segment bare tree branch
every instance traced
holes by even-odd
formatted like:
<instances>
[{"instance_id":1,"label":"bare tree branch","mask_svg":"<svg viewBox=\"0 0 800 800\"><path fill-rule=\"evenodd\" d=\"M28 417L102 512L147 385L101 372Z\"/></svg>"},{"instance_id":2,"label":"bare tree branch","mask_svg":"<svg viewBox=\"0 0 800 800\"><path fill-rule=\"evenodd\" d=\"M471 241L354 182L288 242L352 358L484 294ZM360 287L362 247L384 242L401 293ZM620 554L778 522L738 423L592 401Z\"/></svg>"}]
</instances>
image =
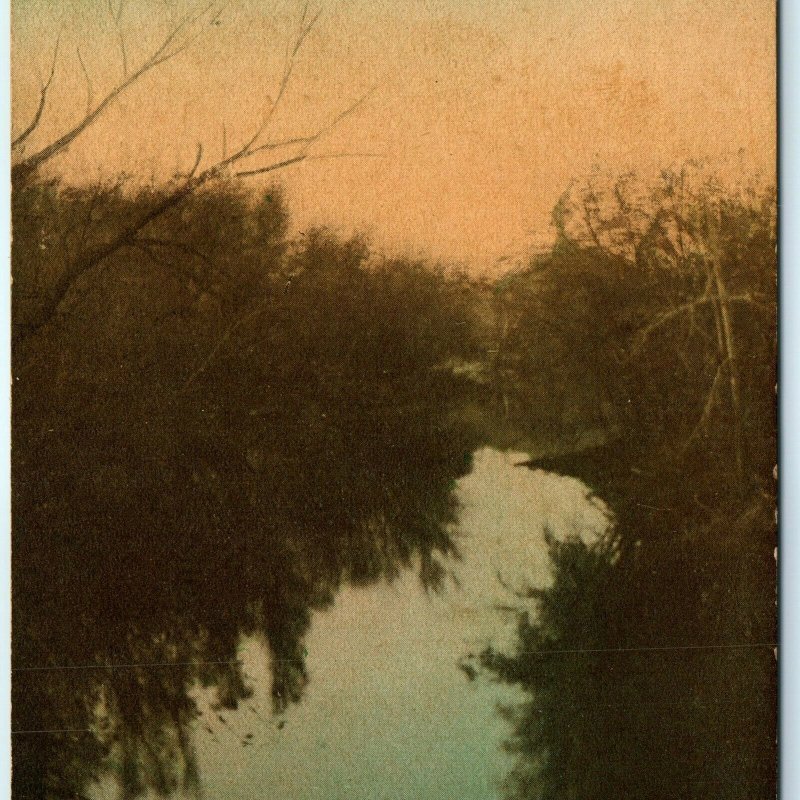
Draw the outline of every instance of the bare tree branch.
<instances>
[{"instance_id":1,"label":"bare tree branch","mask_svg":"<svg viewBox=\"0 0 800 800\"><path fill-rule=\"evenodd\" d=\"M738 478L743 481L744 473L744 460L741 405L741 397L738 358L738 342L735 335L731 309L732 296L728 294L727 287L721 268L717 253L720 249L717 239L716 229L711 236L711 246L715 253L709 259L715 282L724 343L724 351L727 362L731 404L734 418L735 450Z\"/></svg>"},{"instance_id":2,"label":"bare tree branch","mask_svg":"<svg viewBox=\"0 0 800 800\"><path fill-rule=\"evenodd\" d=\"M373 95L377 87L373 86L353 103L337 115L328 125L323 128L312 138L317 141L335 129L340 123L353 114Z\"/></svg>"},{"instance_id":3,"label":"bare tree branch","mask_svg":"<svg viewBox=\"0 0 800 800\"><path fill-rule=\"evenodd\" d=\"M14 343L18 346L36 333L54 317L76 280L125 247L137 247L152 258L157 258L153 248L163 246L181 247L180 243L167 243L145 235L148 226L206 184L226 174L239 178L266 174L306 160L352 157L381 157L378 153L341 152L325 154L310 154L309 149L361 106L374 91L374 87L313 134L266 142L259 142L287 89L299 51L320 16L319 12L310 17L307 4L303 9L297 35L287 49L287 58L277 95L265 118L245 144L231 154L227 154L227 131L223 125L223 156L219 161L201 169L204 149L199 145L193 164L185 175L176 178L175 184L149 209L123 227L112 239L84 252L63 271L41 309L37 320L15 326ZM185 17L174 26L158 47L141 66L113 89L72 129L50 145L18 163L12 172L17 188L44 163L65 149L104 112L110 103L146 73L183 51L197 37L183 35L214 8L209 5L197 14ZM302 146L296 154L259 167L245 168L244 162L259 154L294 146ZM112 15L117 21L122 12L122 4L116 9L110 4ZM211 19L218 19L219 11ZM88 74L84 71L89 88Z\"/></svg>"},{"instance_id":4,"label":"bare tree branch","mask_svg":"<svg viewBox=\"0 0 800 800\"><path fill-rule=\"evenodd\" d=\"M184 181L173 191L169 193L139 218L123 228L113 239L94 248L77 260L58 278L48 299L42 308L38 319L20 326L15 332L15 344L19 345L43 328L56 314L59 307L66 297L76 280L104 261L125 246L132 245L141 231L172 208L175 207L200 186L202 177L195 174L202 154L202 148L198 148L198 156L192 169Z\"/></svg>"},{"instance_id":5,"label":"bare tree branch","mask_svg":"<svg viewBox=\"0 0 800 800\"><path fill-rule=\"evenodd\" d=\"M268 128L289 86L296 63L297 57L307 37L319 19L321 12L320 10L307 22L308 8L307 2L302 11L299 30L295 39L287 45L284 69L279 85L278 91L274 100L270 100L269 108L263 120L249 139L230 158L232 162L254 153L253 148L258 140Z\"/></svg>"},{"instance_id":6,"label":"bare tree branch","mask_svg":"<svg viewBox=\"0 0 800 800\"><path fill-rule=\"evenodd\" d=\"M591 211L588 205L588 198L584 198L583 207L583 212L584 220L593 242L597 248L602 250L603 248L591 219Z\"/></svg>"},{"instance_id":7,"label":"bare tree branch","mask_svg":"<svg viewBox=\"0 0 800 800\"><path fill-rule=\"evenodd\" d=\"M120 0L119 5L115 11L112 0L108 0L108 8L114 23L117 34L120 52L122 67L122 75L123 79L127 77L128 73L128 64L127 51L124 34L121 27L121 20L125 5L125 0Z\"/></svg>"},{"instance_id":8,"label":"bare tree branch","mask_svg":"<svg viewBox=\"0 0 800 800\"><path fill-rule=\"evenodd\" d=\"M350 159L365 158L385 158L387 154L375 152L342 151L340 152L321 153L307 156L306 161L320 161L346 158Z\"/></svg>"},{"instance_id":9,"label":"bare tree branch","mask_svg":"<svg viewBox=\"0 0 800 800\"><path fill-rule=\"evenodd\" d=\"M46 105L47 95L54 76L56 67L61 35L60 30L55 45L49 74L47 80L42 84L38 106L36 111L32 120L22 133L13 140L11 144L12 151L22 145L25 141L37 128Z\"/></svg>"},{"instance_id":10,"label":"bare tree branch","mask_svg":"<svg viewBox=\"0 0 800 800\"><path fill-rule=\"evenodd\" d=\"M87 97L86 108L86 112L87 116L91 111L93 103L93 93L91 81L80 51L78 47L76 50L79 63L85 80Z\"/></svg>"},{"instance_id":11,"label":"bare tree branch","mask_svg":"<svg viewBox=\"0 0 800 800\"><path fill-rule=\"evenodd\" d=\"M721 381L724 368L727 364L727 360L718 364L712 384L707 395L702 414L689 436L683 444L681 448L681 452L685 452L691 444L707 426L713 409L717 402L719 385Z\"/></svg>"},{"instance_id":12,"label":"bare tree branch","mask_svg":"<svg viewBox=\"0 0 800 800\"><path fill-rule=\"evenodd\" d=\"M382 158L386 156L380 153L362 152L337 152L333 153L325 153L310 155L303 153L283 161L260 168L239 171L234 174L238 177L248 177L263 174L297 163L304 161L316 161L329 160L343 158Z\"/></svg>"},{"instance_id":13,"label":"bare tree branch","mask_svg":"<svg viewBox=\"0 0 800 800\"><path fill-rule=\"evenodd\" d=\"M244 170L235 172L236 177L248 177L263 174L274 171L305 160L308 158L304 152L298 155L263 167L250 170Z\"/></svg>"},{"instance_id":14,"label":"bare tree branch","mask_svg":"<svg viewBox=\"0 0 800 800\"><path fill-rule=\"evenodd\" d=\"M257 153L267 151L273 150L300 144L309 144L316 141L317 135L305 136L265 143L251 148L248 155L251 156Z\"/></svg>"},{"instance_id":15,"label":"bare tree branch","mask_svg":"<svg viewBox=\"0 0 800 800\"><path fill-rule=\"evenodd\" d=\"M347 155L366 157L381 157L376 153L348 154L308 155L310 147L333 130L345 119L354 113L376 91L374 86L369 91L335 117L331 122L313 135L275 142L269 142L255 146L250 146L246 151L242 151L227 160L228 164L247 159L260 152L303 143L305 146L298 155L280 162L260 168L242 170L235 173L237 177L247 177L266 173L301 161L343 157Z\"/></svg>"},{"instance_id":16,"label":"bare tree branch","mask_svg":"<svg viewBox=\"0 0 800 800\"><path fill-rule=\"evenodd\" d=\"M106 94L104 98L71 129L53 142L35 153L22 160L12 168L12 181L18 183L27 179L49 160L66 149L122 94L141 78L159 65L175 57L186 49L196 38L190 36L179 42L179 37L204 17L214 8L212 3L196 14L184 16L172 29L152 54L131 74Z\"/></svg>"},{"instance_id":17,"label":"bare tree branch","mask_svg":"<svg viewBox=\"0 0 800 800\"><path fill-rule=\"evenodd\" d=\"M647 338L655 331L681 315L692 313L698 308L719 302L720 298L718 294L707 294L677 306L661 314L649 324L639 329L638 334L641 338L638 350L644 345ZM735 295L726 295L723 299L728 303L743 303L756 306L760 305L749 292Z\"/></svg>"},{"instance_id":18,"label":"bare tree branch","mask_svg":"<svg viewBox=\"0 0 800 800\"><path fill-rule=\"evenodd\" d=\"M193 178L196 174L202 159L203 152L203 148L202 144L198 144L195 161L189 171L187 176L189 179Z\"/></svg>"}]
</instances>

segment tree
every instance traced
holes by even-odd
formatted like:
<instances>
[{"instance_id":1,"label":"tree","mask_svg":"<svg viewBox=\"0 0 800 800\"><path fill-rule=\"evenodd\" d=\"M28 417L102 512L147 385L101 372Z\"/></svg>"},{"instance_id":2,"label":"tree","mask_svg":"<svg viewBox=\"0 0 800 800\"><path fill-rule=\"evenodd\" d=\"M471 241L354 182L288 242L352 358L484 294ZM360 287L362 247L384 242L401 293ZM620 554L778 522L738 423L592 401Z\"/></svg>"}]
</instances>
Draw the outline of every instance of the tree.
<instances>
[{"instance_id":1,"label":"tree","mask_svg":"<svg viewBox=\"0 0 800 800\"><path fill-rule=\"evenodd\" d=\"M210 183L233 178L243 178L268 174L309 159L327 157L319 154L312 155L310 149L343 120L357 110L366 99L366 95L347 107L327 125L312 132L281 140L269 137L270 125L289 87L299 54L322 12L311 13L307 3L302 9L296 32L287 49L284 67L274 99L266 98L261 121L244 141L215 160L205 158L202 144L197 145L195 160L186 171L153 195L151 205L140 204L135 217L123 221L102 240L76 253L53 280L41 302L36 317L13 318L13 343L19 346L52 320L72 288L82 275L97 268L120 249L140 246L153 222ZM36 110L30 122L12 141L12 192L16 195L35 189L43 167L63 153L120 97L149 73L178 56L196 41L204 29L218 21L224 9L212 3L182 16L149 55L137 66L130 68L125 37L120 26L126 0L121 0L116 9L111 1L108 8L118 32L123 78L99 100L94 101L91 81L78 50L78 56L87 86L87 107L81 118L63 134L31 153L24 152L29 140L39 127L54 77L59 51L59 39L55 46L49 75L42 85ZM90 217L95 205L103 202L107 188L90 205Z\"/></svg>"},{"instance_id":2,"label":"tree","mask_svg":"<svg viewBox=\"0 0 800 800\"><path fill-rule=\"evenodd\" d=\"M474 440L455 413L460 387L441 363L474 355L467 282L418 263L376 258L361 239L342 241L322 230L293 241L287 240L287 210L276 187L256 197L234 184L214 183L154 220L147 237L107 258L102 273L84 274L58 318L27 343L27 360L14 376L13 520L15 796L47 796L76 792L111 765L130 796L149 788L164 792L195 786L198 779L189 730L197 712L188 695L196 681L216 688L220 713L236 707L249 691L236 654L241 634L261 636L272 656L274 708L278 712L300 697L307 679L303 643L312 610L327 605L344 582L368 583L416 566L429 589L442 579L441 556L452 552L453 480L467 470ZM58 268L63 248L37 248L43 224L49 238L82 248L80 221L97 195L97 188L69 191L43 186L37 196L36 226L18 229L18 291ZM154 202L111 188L89 235L97 236ZM116 670L116 664L162 666ZM24 731L65 731L47 737Z\"/></svg>"},{"instance_id":3,"label":"tree","mask_svg":"<svg viewBox=\"0 0 800 800\"><path fill-rule=\"evenodd\" d=\"M776 215L775 192L754 183L726 188L722 180L688 164L678 170L664 170L657 184L649 190L628 174L601 189L592 183L582 191L565 195L555 212L559 235L610 260L619 260L627 281L631 279L629 306L637 305L620 361L644 362L642 374L659 361L695 395L685 397L686 427L667 423L665 432L674 438L668 448L676 456L701 441L713 439L726 427L737 480L741 484L753 469L771 469L771 464L747 462L756 453L748 451L748 427L763 410L774 366L775 310L776 264L774 256ZM649 392L643 401L649 404L655 399ZM763 450L756 438L750 445ZM767 432L759 425L758 435Z\"/></svg>"},{"instance_id":4,"label":"tree","mask_svg":"<svg viewBox=\"0 0 800 800\"><path fill-rule=\"evenodd\" d=\"M688 167L662 173L656 184L649 187L629 175L602 182L597 176L581 189L574 185L559 201L553 215L557 238L552 251L534 259L529 269L508 280L501 293L513 321L504 353L516 375L525 382L524 392L544 392L539 403L544 409L577 406L578 426L603 425L613 436L635 427L642 449L673 464L696 459L704 449L717 459L727 450L739 487L757 473L762 483L771 479L772 450L775 318L775 192L755 184L729 188L700 169ZM549 384L537 379L537 372L552 376Z\"/></svg>"},{"instance_id":5,"label":"tree","mask_svg":"<svg viewBox=\"0 0 800 800\"><path fill-rule=\"evenodd\" d=\"M241 180L317 157L310 149L364 100L352 104L322 129L286 140L270 138L270 123L292 79L296 59L319 15L302 10L275 97L250 136L219 159L208 161L201 146L190 169L163 185L134 188L122 178L78 189L47 177L46 171L129 87L189 46L219 11L209 6L181 19L137 68L120 32L123 79L97 103L90 98L81 120L55 140L27 154L49 99L55 68L42 87L38 110L15 140L13 203L13 592L14 796L22 798L72 797L105 770L114 769L125 796L197 788L199 779L189 731L197 712L188 692L199 682L216 688L218 710L233 709L250 691L236 654L240 635L259 635L272 655L274 710L298 699L307 680L303 643L312 610L328 604L344 581L369 582L416 565L427 588L442 580L440 556L451 552L452 481L467 469L473 440L452 412L457 383L440 364L472 348L464 281L413 262L377 259L362 240L342 241L320 230L292 243L287 237L288 211L278 186L256 193L245 191ZM122 5L110 11L119 26Z\"/></svg>"},{"instance_id":6,"label":"tree","mask_svg":"<svg viewBox=\"0 0 800 800\"><path fill-rule=\"evenodd\" d=\"M729 188L688 168L664 172L653 187L628 176L569 190L554 211L556 245L503 288L518 309L505 360L515 368L517 386L532 386L544 408L579 398L576 427L594 425L605 416L609 439L603 446L570 448L530 465L582 478L613 510L613 526L606 541L592 548L577 541L551 544L554 585L537 595L538 612L521 618L518 651L509 657L487 651L484 664L501 679L528 689L530 701L512 712L514 731L511 744L519 759L508 793L518 798L686 797L713 796L733 800L774 795L776 783L775 742L775 518L775 195L770 188Z\"/></svg>"}]
</instances>

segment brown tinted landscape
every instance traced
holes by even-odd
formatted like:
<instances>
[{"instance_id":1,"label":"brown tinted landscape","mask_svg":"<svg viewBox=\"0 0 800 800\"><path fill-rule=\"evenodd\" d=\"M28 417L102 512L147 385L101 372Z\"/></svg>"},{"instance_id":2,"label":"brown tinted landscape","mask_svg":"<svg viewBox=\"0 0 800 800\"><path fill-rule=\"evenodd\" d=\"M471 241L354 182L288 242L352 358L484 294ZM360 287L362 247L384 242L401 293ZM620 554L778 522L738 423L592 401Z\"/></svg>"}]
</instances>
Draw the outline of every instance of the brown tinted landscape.
<instances>
[{"instance_id":1,"label":"brown tinted landscape","mask_svg":"<svg viewBox=\"0 0 800 800\"><path fill-rule=\"evenodd\" d=\"M766 800L776 794L776 192L775 7L770 1L544 3L539 0L346 0L318 5L275 0L198 4L191 0L12 1L12 796L21 800L163 797L336 799L582 800L616 798Z\"/></svg>"}]
</instances>

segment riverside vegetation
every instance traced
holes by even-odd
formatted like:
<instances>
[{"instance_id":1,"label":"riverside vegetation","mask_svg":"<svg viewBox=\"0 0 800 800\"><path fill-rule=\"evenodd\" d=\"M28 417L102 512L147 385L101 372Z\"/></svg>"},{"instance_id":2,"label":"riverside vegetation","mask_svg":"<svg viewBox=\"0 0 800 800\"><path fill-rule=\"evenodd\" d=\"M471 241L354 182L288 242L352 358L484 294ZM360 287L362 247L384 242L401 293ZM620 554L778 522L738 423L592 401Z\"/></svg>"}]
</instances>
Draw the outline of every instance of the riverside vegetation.
<instances>
[{"instance_id":1,"label":"riverside vegetation","mask_svg":"<svg viewBox=\"0 0 800 800\"><path fill-rule=\"evenodd\" d=\"M776 201L774 189L745 179L724 183L690 163L649 181L596 174L572 187L554 206L554 245L512 274L479 281L424 261L376 254L367 241L317 229L289 236L290 212L279 185L242 183L314 157L309 150L367 98L358 99L314 132L281 141L269 127L318 15L303 7L278 85L250 136L215 159L198 146L193 165L163 182L144 185L124 176L75 188L56 179L52 165L120 96L217 25L223 10L212 4L171 20L161 40L138 62L121 23L126 5L108 3L124 76L104 94L96 93L79 49L77 58L86 86L86 112L66 131L43 143L41 125L59 58L59 38L32 117L12 141L12 793L19 800L80 799L97 777L112 769L124 798L201 790L192 734L197 685L215 691L217 709L233 710L253 691L236 655L242 636L259 637L270 653L274 713L301 698L307 679L304 640L313 611L329 606L344 585L374 583L414 567L427 591L436 591L456 550L454 485L470 469L471 453L485 444L531 451L531 466L581 478L611 511L611 525L601 542L551 539L554 582L520 610L517 653L483 652L478 666L498 680L522 686L529 701L507 712L517 764L506 785L509 798L768 798L776 793L775 527Z\"/></svg>"},{"instance_id":2,"label":"riverside vegetation","mask_svg":"<svg viewBox=\"0 0 800 800\"><path fill-rule=\"evenodd\" d=\"M42 180L28 181L13 194L13 661L14 797L73 797L114 761L125 796L200 786L189 729L196 710L189 691L196 683L216 687L219 707L232 708L250 692L235 655L241 634L261 635L272 653L274 711L299 698L306 680L303 640L313 610L331 603L342 583L377 581L415 564L425 587L435 590L444 573L439 558L453 553L454 480L468 471L472 451L511 434L543 446L531 465L579 477L610 506L614 523L600 545L552 541L555 583L538 594L538 613L520 615L518 654L483 653L486 672L527 689L530 702L509 712L517 764L507 786L510 797L768 797L775 787L775 654L775 516L775 200L770 189L722 189L687 167L643 188L631 177L591 183L564 196L554 210L555 244L512 275L484 282L418 261L375 255L366 242L318 230L290 239L287 208L278 186L256 194L225 182L193 192L72 282L57 304L51 302L66 273L164 200L158 188L130 190L123 181L77 189ZM604 441L581 445L581 433L602 430Z\"/></svg>"}]
</instances>

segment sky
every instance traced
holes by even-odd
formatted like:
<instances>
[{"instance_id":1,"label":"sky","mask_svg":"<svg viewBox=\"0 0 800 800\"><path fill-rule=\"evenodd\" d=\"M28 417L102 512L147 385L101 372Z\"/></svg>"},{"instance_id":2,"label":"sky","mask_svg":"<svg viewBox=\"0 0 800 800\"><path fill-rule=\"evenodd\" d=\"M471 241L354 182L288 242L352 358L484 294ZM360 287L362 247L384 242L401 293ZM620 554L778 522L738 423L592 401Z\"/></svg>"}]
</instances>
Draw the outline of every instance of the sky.
<instances>
[{"instance_id":1,"label":"sky","mask_svg":"<svg viewBox=\"0 0 800 800\"><path fill-rule=\"evenodd\" d=\"M548 236L550 210L571 181L586 176L595 165L614 174L635 170L646 175L690 158L707 160L721 170L756 172L773 181L776 147L774 0L494 0L322 0L319 19L298 57L291 82L267 132L277 139L317 131L369 92L362 104L312 147L314 158L276 173L285 184L297 230L324 224L344 233L365 232L378 249L463 264L473 271L495 273L514 265ZM50 168L69 182L83 182L124 172L142 180L159 179L189 168L199 143L208 162L255 130L280 81L286 46L296 27L302 6L293 0L230 0L215 25L205 24L191 47L138 82ZM96 99L121 77L120 43L105 0L16 0L12 5L12 116L16 133L31 119L59 30L59 54L50 100L32 148L66 129L86 109L87 85L77 54L79 50ZM138 64L184 9L201 7L179 0L129 0L120 19L129 65ZM257 190L268 178L249 179Z\"/></svg>"}]
</instances>

